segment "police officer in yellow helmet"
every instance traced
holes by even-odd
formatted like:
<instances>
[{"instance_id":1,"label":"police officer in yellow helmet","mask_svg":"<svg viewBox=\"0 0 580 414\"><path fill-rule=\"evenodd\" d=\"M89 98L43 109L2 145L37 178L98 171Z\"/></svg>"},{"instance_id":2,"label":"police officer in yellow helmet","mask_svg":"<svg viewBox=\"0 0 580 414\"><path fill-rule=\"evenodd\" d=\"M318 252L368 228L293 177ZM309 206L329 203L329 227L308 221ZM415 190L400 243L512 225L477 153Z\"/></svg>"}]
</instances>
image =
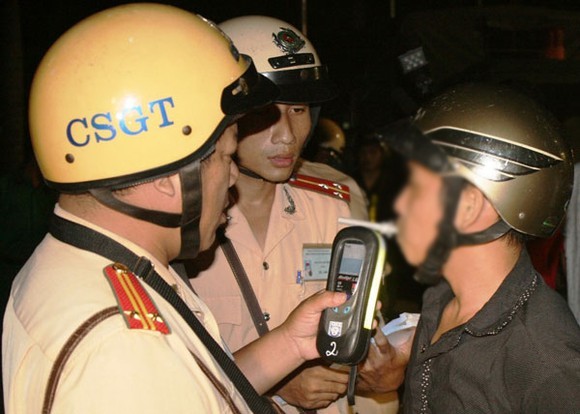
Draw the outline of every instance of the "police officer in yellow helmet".
<instances>
[{"instance_id":1,"label":"police officer in yellow helmet","mask_svg":"<svg viewBox=\"0 0 580 414\"><path fill-rule=\"evenodd\" d=\"M315 336L320 311L343 302L344 295L325 293L305 302L282 327L233 355L224 350L213 314L168 264L183 253L193 256L212 243L217 225L223 222L228 190L238 175L232 156L237 146L236 118L249 110L272 101L277 95L277 87L256 72L250 58L239 54L230 40L210 21L177 8L149 3L118 6L88 17L61 36L44 57L33 80L30 99L30 125L34 151L46 182L61 193L48 234L16 277L7 307L3 333L3 374L6 413L72 412L85 413L273 412L270 403L259 396L306 360L316 357Z\"/></svg>"}]
</instances>

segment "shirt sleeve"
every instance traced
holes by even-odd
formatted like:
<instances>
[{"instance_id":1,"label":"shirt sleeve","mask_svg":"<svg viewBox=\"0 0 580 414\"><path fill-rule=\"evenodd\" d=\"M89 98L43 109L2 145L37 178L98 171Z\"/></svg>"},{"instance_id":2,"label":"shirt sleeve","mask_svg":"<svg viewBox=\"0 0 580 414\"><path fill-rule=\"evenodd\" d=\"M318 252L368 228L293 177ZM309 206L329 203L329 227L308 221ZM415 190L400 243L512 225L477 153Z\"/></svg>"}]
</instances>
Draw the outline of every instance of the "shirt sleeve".
<instances>
[{"instance_id":1,"label":"shirt sleeve","mask_svg":"<svg viewBox=\"0 0 580 414\"><path fill-rule=\"evenodd\" d=\"M580 359L576 358L569 365L546 377L545 380L534 387L530 388L521 411L523 413L580 413Z\"/></svg>"}]
</instances>

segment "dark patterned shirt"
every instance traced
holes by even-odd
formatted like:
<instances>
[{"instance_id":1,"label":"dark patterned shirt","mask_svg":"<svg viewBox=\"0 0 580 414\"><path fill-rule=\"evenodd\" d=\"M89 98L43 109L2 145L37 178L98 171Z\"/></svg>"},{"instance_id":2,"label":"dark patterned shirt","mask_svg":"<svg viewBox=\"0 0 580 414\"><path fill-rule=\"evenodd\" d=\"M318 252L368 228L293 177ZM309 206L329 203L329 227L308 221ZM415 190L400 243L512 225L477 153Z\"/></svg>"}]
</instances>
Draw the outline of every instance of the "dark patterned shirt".
<instances>
[{"instance_id":1,"label":"dark patterned shirt","mask_svg":"<svg viewBox=\"0 0 580 414\"><path fill-rule=\"evenodd\" d=\"M580 328L562 297L547 286L532 266L527 252L523 252L516 265L486 305L466 323L447 332L434 344L430 345L445 305L454 297L449 285L445 280L425 292L421 319L416 334L411 358L406 374L403 410L404 414L415 413L448 414L463 413L551 413L580 413Z\"/></svg>"}]
</instances>

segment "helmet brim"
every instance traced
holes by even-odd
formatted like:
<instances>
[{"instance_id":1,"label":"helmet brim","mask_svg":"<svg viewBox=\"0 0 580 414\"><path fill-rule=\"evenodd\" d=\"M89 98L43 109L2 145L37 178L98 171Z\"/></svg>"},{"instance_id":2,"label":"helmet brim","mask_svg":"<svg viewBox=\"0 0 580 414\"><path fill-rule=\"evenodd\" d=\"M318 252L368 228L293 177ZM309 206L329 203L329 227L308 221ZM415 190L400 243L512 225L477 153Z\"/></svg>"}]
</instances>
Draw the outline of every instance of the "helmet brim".
<instances>
[{"instance_id":1,"label":"helmet brim","mask_svg":"<svg viewBox=\"0 0 580 414\"><path fill-rule=\"evenodd\" d=\"M248 66L243 75L223 90L221 101L221 106L223 113L230 116L243 115L248 112L274 102L280 96L280 91L276 84L264 76L257 72L254 64L249 56L241 55L241 57L247 61Z\"/></svg>"},{"instance_id":2,"label":"helmet brim","mask_svg":"<svg viewBox=\"0 0 580 414\"><path fill-rule=\"evenodd\" d=\"M337 97L339 91L337 86L328 76L328 72L326 66L314 66L316 67L268 72L262 72L262 74L276 84L280 90L280 95L275 101L279 103L294 104L300 103L315 104L329 101Z\"/></svg>"},{"instance_id":3,"label":"helmet brim","mask_svg":"<svg viewBox=\"0 0 580 414\"><path fill-rule=\"evenodd\" d=\"M411 118L406 118L383 127L376 130L375 133L376 138L384 142L392 149L400 154L405 158L409 160L414 161L437 173L443 173L451 171L451 166L448 156L444 150L435 144L414 125Z\"/></svg>"},{"instance_id":4,"label":"helmet brim","mask_svg":"<svg viewBox=\"0 0 580 414\"><path fill-rule=\"evenodd\" d=\"M296 85L278 85L280 90L280 94L276 101L278 103L293 104L299 103L318 104L332 100L338 96L338 90L335 84L331 81L315 81L311 82L307 82Z\"/></svg>"}]
</instances>

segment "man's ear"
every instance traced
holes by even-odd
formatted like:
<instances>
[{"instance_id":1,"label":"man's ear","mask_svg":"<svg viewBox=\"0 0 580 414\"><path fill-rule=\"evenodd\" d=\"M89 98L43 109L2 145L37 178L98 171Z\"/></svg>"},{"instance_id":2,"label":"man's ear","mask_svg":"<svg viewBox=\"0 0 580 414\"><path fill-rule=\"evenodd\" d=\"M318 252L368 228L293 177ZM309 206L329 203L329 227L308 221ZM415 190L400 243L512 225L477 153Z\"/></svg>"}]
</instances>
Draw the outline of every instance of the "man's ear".
<instances>
[{"instance_id":1,"label":"man's ear","mask_svg":"<svg viewBox=\"0 0 580 414\"><path fill-rule=\"evenodd\" d=\"M456 228L461 232L468 233L474 231L480 227L479 222L485 214L489 203L481 191L471 184L467 184L464 188L461 194L456 216Z\"/></svg>"},{"instance_id":2,"label":"man's ear","mask_svg":"<svg viewBox=\"0 0 580 414\"><path fill-rule=\"evenodd\" d=\"M158 178L153 181L153 185L155 189L161 193L170 197L174 197L178 193L178 189L180 185L179 178L179 174L172 174L174 175Z\"/></svg>"}]
</instances>

